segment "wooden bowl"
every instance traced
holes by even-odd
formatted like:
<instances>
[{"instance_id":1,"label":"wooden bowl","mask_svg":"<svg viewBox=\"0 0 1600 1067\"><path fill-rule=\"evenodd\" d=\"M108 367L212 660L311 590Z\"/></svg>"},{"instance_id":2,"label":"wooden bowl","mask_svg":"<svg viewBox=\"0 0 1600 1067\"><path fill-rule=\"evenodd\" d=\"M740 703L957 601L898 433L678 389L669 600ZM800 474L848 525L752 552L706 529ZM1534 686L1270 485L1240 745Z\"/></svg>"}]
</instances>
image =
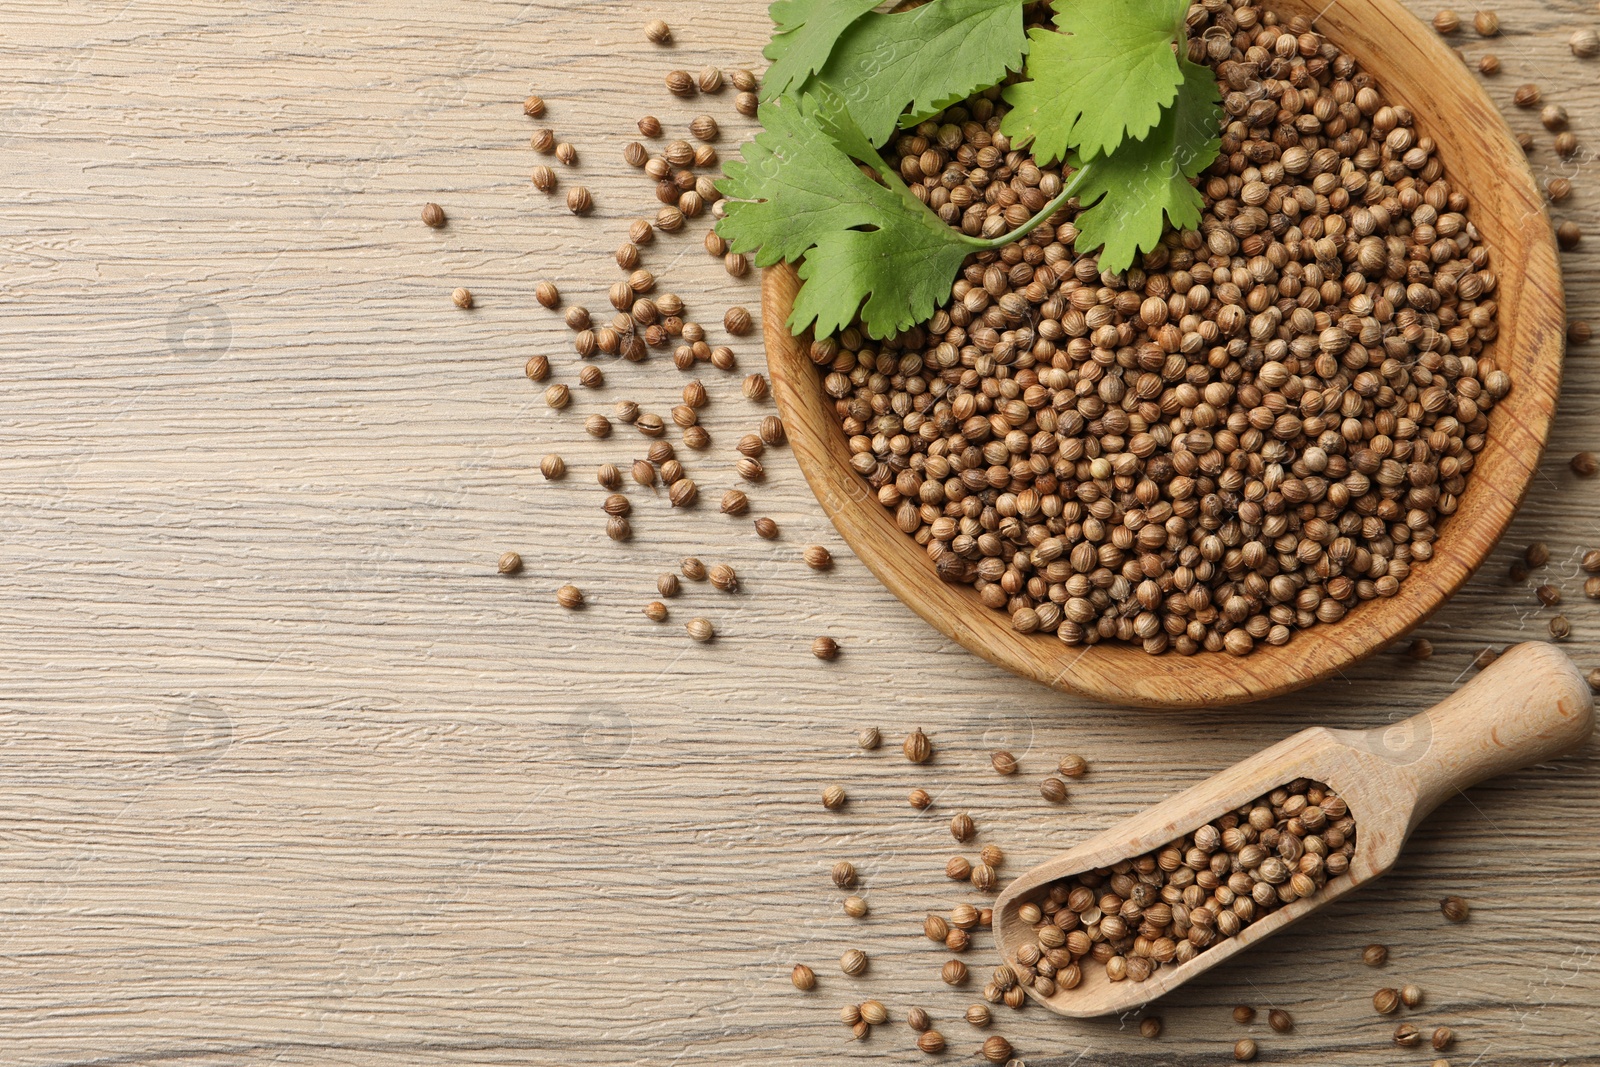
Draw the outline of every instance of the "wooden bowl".
<instances>
[{"instance_id":1,"label":"wooden bowl","mask_svg":"<svg viewBox=\"0 0 1600 1067\"><path fill-rule=\"evenodd\" d=\"M970 586L943 583L923 549L899 530L863 479L849 466L846 441L804 347L785 327L800 280L787 264L766 270L763 280L764 333L775 396L801 469L844 540L890 590L938 630L990 661L1045 685L1111 702L1160 708L1194 708L1252 701L1287 693L1332 675L1383 648L1427 618L1479 568L1506 528L1527 490L1546 442L1560 382L1565 320L1561 279L1551 225L1523 153L1490 100L1461 61L1435 34L1393 0L1336 0L1326 7L1300 0L1282 0L1274 5L1282 17L1313 16L1317 30L1358 58L1392 100L1412 107L1417 131L1434 139L1453 187L1469 191L1471 218L1488 246L1498 282L1498 336L1491 350L1514 388L1491 412L1489 434L1456 512L1441 524L1433 558L1415 566L1395 597L1363 602L1338 623L1318 625L1277 647L1260 644L1245 658L1216 653L1150 655L1121 642L1069 647L1052 634L1023 635L1012 629L1008 615L983 606Z\"/></svg>"}]
</instances>

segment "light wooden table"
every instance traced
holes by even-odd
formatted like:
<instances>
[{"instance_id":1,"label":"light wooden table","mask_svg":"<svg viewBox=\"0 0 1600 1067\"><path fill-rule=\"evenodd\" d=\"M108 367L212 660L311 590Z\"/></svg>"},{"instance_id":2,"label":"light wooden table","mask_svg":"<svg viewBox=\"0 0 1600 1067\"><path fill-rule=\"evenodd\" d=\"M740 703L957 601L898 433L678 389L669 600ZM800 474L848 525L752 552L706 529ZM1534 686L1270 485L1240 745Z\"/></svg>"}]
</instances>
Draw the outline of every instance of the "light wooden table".
<instances>
[{"instance_id":1,"label":"light wooden table","mask_svg":"<svg viewBox=\"0 0 1600 1067\"><path fill-rule=\"evenodd\" d=\"M521 372L529 354L551 353L558 381L576 381L566 329L530 297L541 277L598 311L626 221L653 203L619 152L646 110L679 127L702 108L726 120L725 152L750 128L722 97L683 104L661 89L669 67L756 64L767 26L758 0L709 0L684 8L618 2L185 0L10 0L0 32L0 368L0 1060L7 1064L338 1065L923 1062L902 1022L857 1045L835 1019L840 1005L869 995L933 1013L959 1061L982 1039L957 1017L977 991L942 988L920 914L957 901L941 876L951 811L968 809L1014 871L1305 724L1368 725L1417 710L1451 690L1479 649L1542 634L1549 615L1504 572L1529 538L1548 540L1584 667L1600 666L1600 605L1582 600L1574 555L1600 543L1600 482L1577 483L1565 459L1600 444L1600 366L1594 346L1574 352L1551 455L1519 523L1486 572L1424 629L1439 650L1427 663L1385 653L1336 683L1264 708L1164 716L1104 709L1014 680L944 641L879 588L837 542L784 450L773 451L754 506L784 529L771 544L711 506L732 479L729 445L761 415L727 375L708 376L713 451L690 462L709 500L687 515L636 489L633 543L607 541L593 467L641 451L631 430L602 443L583 436L580 415L628 397L664 413L684 381L665 361L610 367L607 387L555 415ZM1167 1034L1150 1043L1130 1019L1083 1023L1001 1010L1001 1031L1030 1063L1200 1064L1228 1061L1234 1002L1289 1008L1295 1033L1261 1033L1262 1062L1353 1065L1405 1062L1367 1002L1376 987L1414 979L1428 992L1417 1021L1458 1028L1457 1064L1600 1063L1595 751L1584 755L1483 786L1443 807L1388 879L1158 1005ZM1590 2L1504 4L1498 100L1529 79L1566 106L1592 160L1600 81L1566 52L1570 30L1600 21ZM523 95L535 89L578 151L599 210L580 221L531 189ZM757 294L700 252L699 229L647 250L645 261L708 322ZM691 584L663 627L639 614L657 575L686 553L735 564L745 581L736 597ZM1535 170L1572 174L1577 191L1559 213L1597 229L1593 165L1556 163L1540 130ZM1042 804L1036 782L1068 750L1095 764L1063 808ZM1575 316L1600 320L1593 237L1566 261ZM845 921L826 871L843 856L861 867L872 918ZM934 736L937 761L915 769L896 750L912 725ZM806 541L834 545L840 565L819 575L797 561ZM847 981L832 961L858 944L874 956L867 978ZM677 47L654 49L639 27L659 11L674 23ZM1436 901L1452 891L1474 901L1469 925L1445 925ZM717 623L718 642L692 646L681 621L700 613ZM551 596L567 580L584 586L592 606L570 615ZM544 452L563 452L574 474L549 485L535 471ZM1023 775L1000 780L986 764L999 746L1021 755ZM1387 971L1367 971L1356 957L1374 939L1393 946ZM787 979L796 960L818 967L819 989L802 997ZM823 812L817 792L834 781L852 792L844 813ZM892 739L879 753L856 750L855 730L873 723ZM416 220L424 200L443 203L452 223L436 233ZM831 665L808 653L821 632L845 647ZM903 801L915 784L939 798L920 818ZM493 573L506 548L528 560L517 579ZM762 369L758 344L737 343L742 371ZM477 293L475 312L450 307L455 285ZM993 963L986 937L968 956L978 975Z\"/></svg>"}]
</instances>

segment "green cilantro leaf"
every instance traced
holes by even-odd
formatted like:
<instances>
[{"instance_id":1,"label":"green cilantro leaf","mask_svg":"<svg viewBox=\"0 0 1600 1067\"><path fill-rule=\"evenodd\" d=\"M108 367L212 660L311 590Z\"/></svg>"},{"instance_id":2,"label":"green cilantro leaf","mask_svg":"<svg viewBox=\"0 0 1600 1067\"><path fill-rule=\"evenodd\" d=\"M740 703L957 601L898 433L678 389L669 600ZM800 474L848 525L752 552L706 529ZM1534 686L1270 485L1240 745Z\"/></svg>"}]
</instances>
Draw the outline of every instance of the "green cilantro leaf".
<instances>
[{"instance_id":1,"label":"green cilantro leaf","mask_svg":"<svg viewBox=\"0 0 1600 1067\"><path fill-rule=\"evenodd\" d=\"M763 105L758 116L765 130L744 148L744 162L730 162L720 188L729 199L726 216L716 228L735 251L755 251L758 266L805 258L798 271L804 283L787 325L797 335L813 325L818 335L828 335L851 324L858 312L867 334L880 339L924 321L949 294L952 280L972 248L971 242L916 201L891 172L884 176L890 188L865 175L851 157L855 153L877 155L844 106L824 88L820 98L787 96Z\"/></svg>"},{"instance_id":2,"label":"green cilantro leaf","mask_svg":"<svg viewBox=\"0 0 1600 1067\"><path fill-rule=\"evenodd\" d=\"M1032 140L1034 154L1043 165L1066 157L1071 147L1085 160L1113 151L1126 138L1141 139L1158 123L1164 108L1171 104L1182 77L1173 44L1185 38L1184 15L1186 5L1172 0L1055 0L1055 24L1062 33L1038 28L1032 30L1026 81L1010 86L1003 95L1013 108L1002 121L1002 132L1019 144Z\"/></svg>"},{"instance_id":3,"label":"green cilantro leaf","mask_svg":"<svg viewBox=\"0 0 1600 1067\"><path fill-rule=\"evenodd\" d=\"M1210 68L1181 60L1182 78L1174 101L1145 139L1125 141L1110 155L1095 158L1083 165L1084 179L1079 189L1079 203L1092 205L1078 214L1076 247L1081 253L1101 246L1100 268L1117 273L1131 266L1138 251L1153 249L1162 237L1165 217L1176 228L1193 228L1200 223L1204 201L1200 193L1190 182L1209 166L1220 150L1221 111L1219 86Z\"/></svg>"},{"instance_id":4,"label":"green cilantro leaf","mask_svg":"<svg viewBox=\"0 0 1600 1067\"><path fill-rule=\"evenodd\" d=\"M798 86L825 64L839 37L857 19L877 6L882 0L775 0L768 9L777 29L763 53L772 62L763 79L763 99L773 99Z\"/></svg>"},{"instance_id":5,"label":"green cilantro leaf","mask_svg":"<svg viewBox=\"0 0 1600 1067\"><path fill-rule=\"evenodd\" d=\"M911 125L955 102L1001 81L1009 70L1018 69L1029 44L1023 28L1022 0L933 0L908 11L889 14L874 13L861 16L840 36L827 63L806 83L806 91L815 92L820 81L842 94L856 122L874 146L885 143L898 124Z\"/></svg>"}]
</instances>

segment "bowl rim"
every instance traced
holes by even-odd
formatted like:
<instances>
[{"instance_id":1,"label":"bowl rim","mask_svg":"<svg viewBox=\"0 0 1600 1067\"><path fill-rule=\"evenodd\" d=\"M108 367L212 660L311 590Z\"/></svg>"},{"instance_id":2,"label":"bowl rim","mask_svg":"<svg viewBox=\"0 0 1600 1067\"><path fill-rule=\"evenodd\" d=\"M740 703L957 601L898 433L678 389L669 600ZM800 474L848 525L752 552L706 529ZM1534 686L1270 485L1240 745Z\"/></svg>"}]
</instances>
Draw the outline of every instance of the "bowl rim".
<instances>
[{"instance_id":1,"label":"bowl rim","mask_svg":"<svg viewBox=\"0 0 1600 1067\"><path fill-rule=\"evenodd\" d=\"M1496 273L1497 335L1489 352L1512 377L1513 388L1490 412L1490 428L1455 512L1441 524L1432 559L1416 564L1394 597L1361 602L1341 620L1297 633L1285 646L1258 645L1244 658L1215 653L1148 655L1135 646L1112 642L1070 647L1050 634L1022 634L1012 629L1008 615L984 606L972 587L942 582L922 547L905 535L848 462L847 440L828 406L807 353L785 326L800 280L789 264L766 268L762 280L763 330L775 398L800 468L837 531L872 573L898 598L944 635L1000 667L1050 687L1112 703L1173 710L1231 705L1279 696L1323 680L1381 650L1426 620L1484 563L1526 495L1546 444L1560 384L1565 325L1564 297L1553 230L1527 160L1489 96L1444 43L1394 0L1337 0L1323 8L1298 0L1273 4L1281 18L1303 13L1353 55L1381 57L1360 63L1395 100L1429 100L1429 112L1414 112L1417 133L1433 137L1457 178L1464 172L1494 175L1487 189L1473 189L1471 223L1479 229ZM1448 113L1452 136L1441 134Z\"/></svg>"}]
</instances>

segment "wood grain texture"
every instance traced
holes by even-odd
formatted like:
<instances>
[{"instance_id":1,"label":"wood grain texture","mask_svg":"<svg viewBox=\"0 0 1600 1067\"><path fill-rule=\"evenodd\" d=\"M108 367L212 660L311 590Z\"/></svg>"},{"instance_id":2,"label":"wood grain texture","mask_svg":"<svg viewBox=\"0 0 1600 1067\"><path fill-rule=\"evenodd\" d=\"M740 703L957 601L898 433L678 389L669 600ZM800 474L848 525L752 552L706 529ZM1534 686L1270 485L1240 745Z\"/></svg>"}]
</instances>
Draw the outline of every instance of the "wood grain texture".
<instances>
[{"instance_id":1,"label":"wood grain texture","mask_svg":"<svg viewBox=\"0 0 1600 1067\"><path fill-rule=\"evenodd\" d=\"M767 346L776 390L802 471L843 537L886 586L944 634L1000 666L1042 684L1106 701L1157 708L1188 708L1232 704L1290 693L1342 671L1408 633L1452 595L1489 556L1528 490L1544 448L1560 389L1566 315L1554 235L1527 160L1478 81L1443 42L1395 0L1289 0L1279 13L1316 18L1318 30L1357 58L1395 102L1429 100L1417 116L1416 134L1434 139L1454 188L1471 190L1473 218L1497 275L1498 335L1490 352L1516 385L1490 414L1490 429L1456 513L1442 523L1432 559L1417 567L1395 596L1361 602L1336 626L1323 626L1277 647L1262 642L1249 657L1148 655L1136 646L1115 641L1083 646L1064 645L1053 633L1018 634L1006 614L985 608L973 587L942 582L924 548L907 537L849 464L850 449L805 348L785 327L801 282L787 263L767 270L763 286Z\"/></svg>"},{"instance_id":2,"label":"wood grain texture","mask_svg":"<svg viewBox=\"0 0 1600 1067\"><path fill-rule=\"evenodd\" d=\"M942 955L917 932L923 912L968 898L942 879L949 815L967 809L1016 873L1311 722L1361 729L1405 717L1448 694L1477 651L1544 631L1532 585L1559 583L1583 667L1600 666L1600 606L1582 599L1575 553L1600 539L1600 483L1574 480L1565 458L1600 443L1600 372L1592 346L1572 354L1551 441L1527 504L1488 566L1421 630L1439 650L1426 663L1385 652L1288 702L1157 717L1102 707L1014 679L921 623L841 547L787 451L771 449L753 507L783 526L770 544L706 504L686 515L634 488L633 543L607 541L593 466L643 451L630 430L603 442L584 437L581 418L627 397L665 415L685 381L663 361L606 367L607 386L554 415L521 372L529 354L549 353L559 382L576 383L568 331L531 299L540 277L599 311L628 218L654 208L649 189L620 159L642 111L682 129L702 109L724 122L724 153L749 131L729 96L676 102L660 86L668 68L759 63L763 3L719 0L671 10L625 0L558 5L489 0L130 0L12 0L0 42L0 166L9 196L0 224L0 850L0 1060L16 1065L345 1065L926 1063L899 1022L853 1043L836 1012L864 995L932 1012L962 1062L982 1037L958 1019L977 991L938 983ZM1419 1017L1457 1027L1459 1063L1593 1064L1600 917L1593 889L1596 750L1582 754L1477 787L1436 812L1389 876L1162 1001L1166 1036L1148 1043L1126 1019L1070 1023L1031 1009L997 1024L1030 1064L1214 1064L1238 1035L1226 1012L1241 1000L1296 1013L1294 1034L1257 1033L1266 1062L1353 1066L1385 1062L1391 1023L1369 1013L1374 988L1414 979L1430 996ZM1600 82L1565 49L1571 30L1600 21L1588 3L1499 5L1504 38L1461 45L1502 56L1496 103L1529 80L1569 108L1585 154L1560 164L1533 114L1511 112L1513 128L1537 134L1536 175L1570 174L1578 192L1556 212L1596 229L1592 151ZM523 96L535 89L577 149L596 215L579 221L531 189ZM645 260L712 330L729 303L758 304L755 280L731 281L690 232L646 250ZM731 444L773 407L743 401L736 376L707 375L712 450L686 460L709 501L734 484ZM660 572L688 553L737 566L746 589L733 597L691 583L662 627L639 614ZM1573 313L1600 321L1594 237L1563 259ZM839 857L858 863L873 916L848 924L826 872ZM1036 783L1069 750L1094 763L1065 806L1044 806ZM1549 541L1554 562L1525 586L1508 583L1505 565L1533 537ZM934 738L935 762L913 768L891 743L915 724ZM873 954L867 978L847 981L832 962L857 944ZM1436 900L1451 891L1473 900L1472 923L1444 924ZM678 45L656 51L639 30L656 13L674 23ZM798 561L809 541L833 546L839 565L817 574ZM566 580L585 588L591 607L564 614L552 594ZM797 959L818 967L819 989L801 997L786 977ZM545 484L535 468L545 451L564 454L574 474ZM716 622L719 640L693 646L680 624L696 614ZM1021 758L1018 778L995 777L986 753L1005 746ZM851 792L844 812L824 812L817 793L836 780ZM442 203L453 221L435 232L416 221L424 200ZM1394 950L1384 972L1356 962L1372 939ZM852 740L870 722L892 741L866 754ZM743 372L763 367L754 338L734 342ZM493 573L506 548L528 560L518 579ZM820 632L844 647L832 664L807 651ZM913 785L937 796L923 816L904 805ZM473 313L449 306L456 284L478 295ZM967 956L976 973L994 952L983 938Z\"/></svg>"}]
</instances>

